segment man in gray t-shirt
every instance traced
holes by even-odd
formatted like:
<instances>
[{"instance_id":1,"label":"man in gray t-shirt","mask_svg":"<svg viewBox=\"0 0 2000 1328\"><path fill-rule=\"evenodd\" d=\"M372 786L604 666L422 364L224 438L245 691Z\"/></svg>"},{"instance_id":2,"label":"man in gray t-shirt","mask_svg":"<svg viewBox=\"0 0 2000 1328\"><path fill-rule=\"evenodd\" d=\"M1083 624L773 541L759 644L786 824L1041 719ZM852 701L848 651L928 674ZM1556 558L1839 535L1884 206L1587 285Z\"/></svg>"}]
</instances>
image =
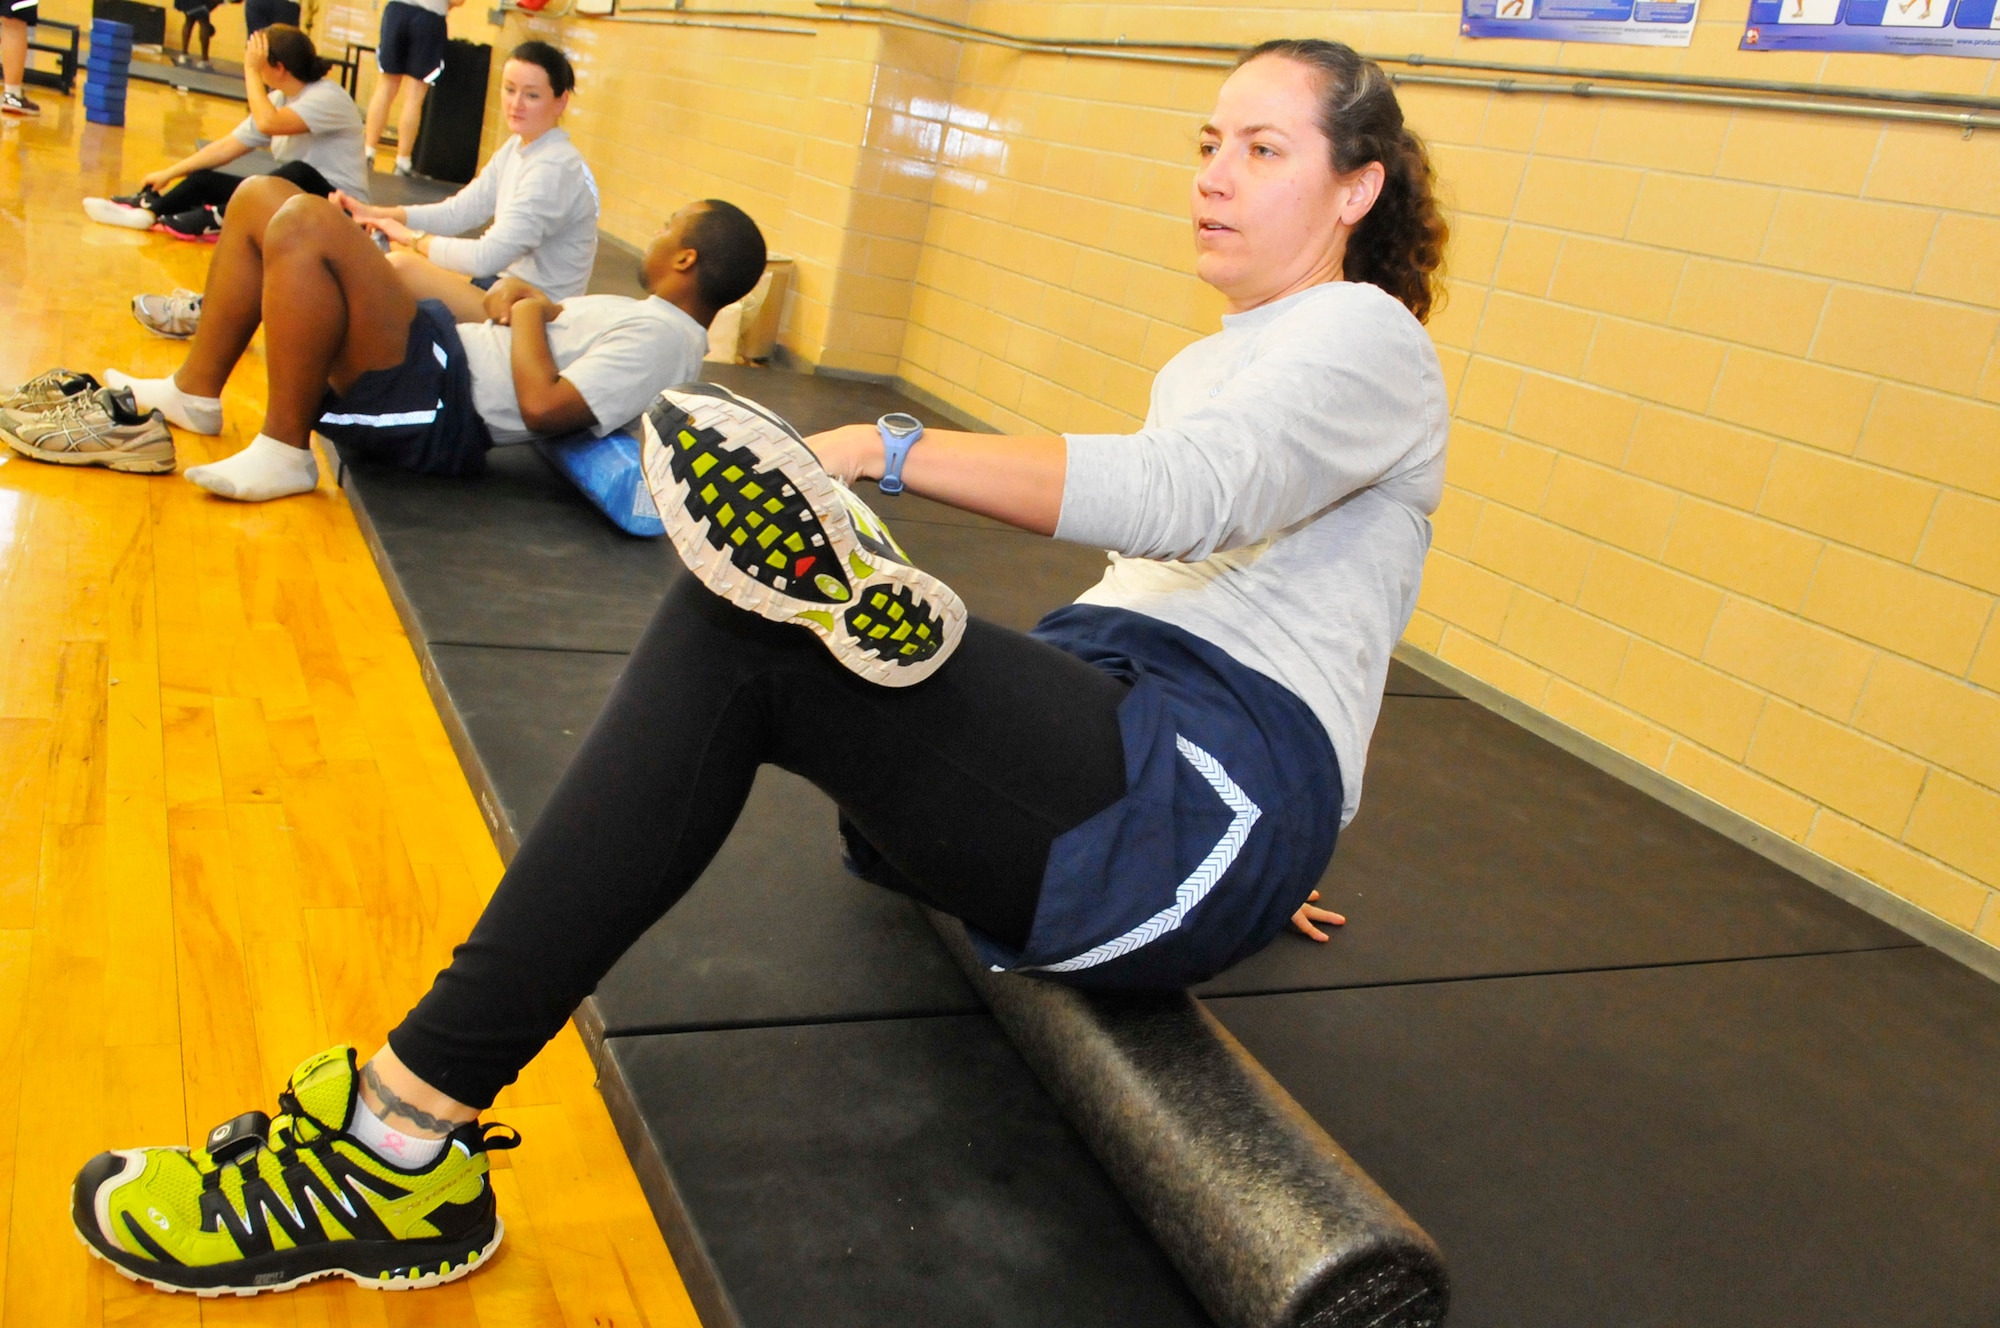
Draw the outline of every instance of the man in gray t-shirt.
<instances>
[{"instance_id":1,"label":"man in gray t-shirt","mask_svg":"<svg viewBox=\"0 0 2000 1328\"><path fill-rule=\"evenodd\" d=\"M714 199L682 207L656 236L640 266L647 299L587 295L561 305L524 283L507 278L489 293L486 324L456 325L443 303L415 298L363 230L331 202L302 194L286 181L268 177L246 183L232 202L212 266L202 319L184 364L169 378L144 380L108 373L110 386L132 389L139 410L157 409L179 427L211 435L222 431L221 389L261 321L266 325L267 406L262 428L247 448L222 461L189 469L187 479L220 496L256 502L313 489L319 473L308 442L312 433L422 474L477 474L490 445L587 430L602 436L640 414L660 391L697 374L707 327L719 309L747 294L762 275L766 257L764 237L746 213Z\"/></svg>"}]
</instances>

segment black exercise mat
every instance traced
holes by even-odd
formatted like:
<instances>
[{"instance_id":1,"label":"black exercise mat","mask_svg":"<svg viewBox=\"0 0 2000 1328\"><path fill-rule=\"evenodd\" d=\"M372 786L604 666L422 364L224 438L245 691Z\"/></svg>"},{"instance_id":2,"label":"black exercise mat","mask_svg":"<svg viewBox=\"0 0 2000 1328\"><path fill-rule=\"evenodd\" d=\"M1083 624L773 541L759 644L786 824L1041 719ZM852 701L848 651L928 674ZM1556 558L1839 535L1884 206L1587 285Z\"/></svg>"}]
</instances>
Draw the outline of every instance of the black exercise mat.
<instances>
[{"instance_id":1,"label":"black exercise mat","mask_svg":"<svg viewBox=\"0 0 2000 1328\"><path fill-rule=\"evenodd\" d=\"M1341 837L1322 888L1322 904L1348 915L1349 924L1324 945L1289 934L1198 991L1212 995L1690 962L1915 945L1911 938L1476 704L1424 698L1387 697L1372 739L1359 813Z\"/></svg>"},{"instance_id":2,"label":"black exercise mat","mask_svg":"<svg viewBox=\"0 0 2000 1328\"><path fill-rule=\"evenodd\" d=\"M1453 1328L1966 1328L2000 1321L2000 989L1927 948L1872 953L1211 1001L1211 1010L1442 1246L1453 1274Z\"/></svg>"},{"instance_id":3,"label":"black exercise mat","mask_svg":"<svg viewBox=\"0 0 2000 1328\"><path fill-rule=\"evenodd\" d=\"M584 739L627 660L625 654L497 648L432 642L429 647L430 665L447 694L450 710L474 746L488 786L481 799L492 801L517 838L527 833Z\"/></svg>"},{"instance_id":4,"label":"black exercise mat","mask_svg":"<svg viewBox=\"0 0 2000 1328\"><path fill-rule=\"evenodd\" d=\"M886 1325L950 1325L954 1328L1193 1328L1210 1322L990 1017L977 1015L609 1039L611 1053L746 1328L881 1328Z\"/></svg>"}]
</instances>

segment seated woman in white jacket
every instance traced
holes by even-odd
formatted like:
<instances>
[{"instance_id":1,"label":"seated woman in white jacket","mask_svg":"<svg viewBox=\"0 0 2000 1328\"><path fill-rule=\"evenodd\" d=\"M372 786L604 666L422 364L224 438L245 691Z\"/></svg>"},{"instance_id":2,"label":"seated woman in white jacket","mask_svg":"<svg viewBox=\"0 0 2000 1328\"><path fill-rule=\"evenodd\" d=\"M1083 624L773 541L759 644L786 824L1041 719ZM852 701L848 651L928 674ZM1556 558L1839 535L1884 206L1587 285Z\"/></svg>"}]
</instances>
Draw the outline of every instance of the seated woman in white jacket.
<instances>
[{"instance_id":1,"label":"seated woman in white jacket","mask_svg":"<svg viewBox=\"0 0 2000 1328\"><path fill-rule=\"evenodd\" d=\"M502 275L518 278L559 302L584 293L593 268L597 244L598 190L590 170L558 122L567 107L576 77L567 56L550 44L533 40L517 45L503 66L501 97L504 120L512 134L469 185L450 198L434 204L378 208L337 193L333 199L363 225L400 246L389 257L415 298L440 300L463 322L484 320L484 294ZM477 239L453 237L488 220L492 224Z\"/></svg>"}]
</instances>

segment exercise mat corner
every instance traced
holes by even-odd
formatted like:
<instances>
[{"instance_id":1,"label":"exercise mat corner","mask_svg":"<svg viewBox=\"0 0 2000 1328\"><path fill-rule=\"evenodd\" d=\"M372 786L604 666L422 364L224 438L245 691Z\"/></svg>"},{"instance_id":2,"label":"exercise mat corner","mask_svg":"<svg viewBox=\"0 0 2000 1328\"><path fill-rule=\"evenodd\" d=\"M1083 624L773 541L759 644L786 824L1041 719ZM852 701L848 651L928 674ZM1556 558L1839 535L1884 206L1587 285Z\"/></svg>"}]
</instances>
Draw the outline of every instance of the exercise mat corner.
<instances>
[{"instance_id":1,"label":"exercise mat corner","mask_svg":"<svg viewBox=\"0 0 2000 1328\"><path fill-rule=\"evenodd\" d=\"M933 911L931 921L991 1012L1221 1328L1435 1328L1446 1320L1449 1280L1438 1245L1331 1138L1200 1003L1186 993L1094 994L1055 982L991 972L975 955L961 922Z\"/></svg>"}]
</instances>

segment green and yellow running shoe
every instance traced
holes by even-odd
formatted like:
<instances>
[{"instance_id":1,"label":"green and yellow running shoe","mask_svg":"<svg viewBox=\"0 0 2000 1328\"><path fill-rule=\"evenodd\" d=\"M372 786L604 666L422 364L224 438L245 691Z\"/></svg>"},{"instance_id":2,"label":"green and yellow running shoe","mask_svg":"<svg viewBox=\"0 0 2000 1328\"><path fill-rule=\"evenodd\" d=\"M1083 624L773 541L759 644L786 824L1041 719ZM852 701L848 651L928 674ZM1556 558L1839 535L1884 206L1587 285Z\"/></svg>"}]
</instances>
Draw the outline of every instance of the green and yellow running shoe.
<instances>
[{"instance_id":1,"label":"green and yellow running shoe","mask_svg":"<svg viewBox=\"0 0 2000 1328\"><path fill-rule=\"evenodd\" d=\"M818 635L845 668L879 685L898 687L921 682L945 662L963 635L966 611L961 598L940 580L916 568L877 516L824 470L798 433L780 417L714 384L697 384L665 392L643 419L643 462L649 489L680 557L711 591L764 618L806 627Z\"/></svg>"},{"instance_id":2,"label":"green and yellow running shoe","mask_svg":"<svg viewBox=\"0 0 2000 1328\"><path fill-rule=\"evenodd\" d=\"M354 1113L357 1078L354 1049L343 1044L300 1064L279 1099L284 1115L250 1112L215 1128L201 1148L157 1147L101 1153L84 1166L73 1185L72 1220L86 1245L127 1277L167 1291L246 1296L340 1274L365 1287L389 1290L419 1289L459 1278L488 1261L504 1235L488 1176L487 1152L515 1147L520 1140L508 1127L471 1123L452 1133L439 1157L422 1170L406 1171L383 1161L343 1131Z\"/></svg>"}]
</instances>

